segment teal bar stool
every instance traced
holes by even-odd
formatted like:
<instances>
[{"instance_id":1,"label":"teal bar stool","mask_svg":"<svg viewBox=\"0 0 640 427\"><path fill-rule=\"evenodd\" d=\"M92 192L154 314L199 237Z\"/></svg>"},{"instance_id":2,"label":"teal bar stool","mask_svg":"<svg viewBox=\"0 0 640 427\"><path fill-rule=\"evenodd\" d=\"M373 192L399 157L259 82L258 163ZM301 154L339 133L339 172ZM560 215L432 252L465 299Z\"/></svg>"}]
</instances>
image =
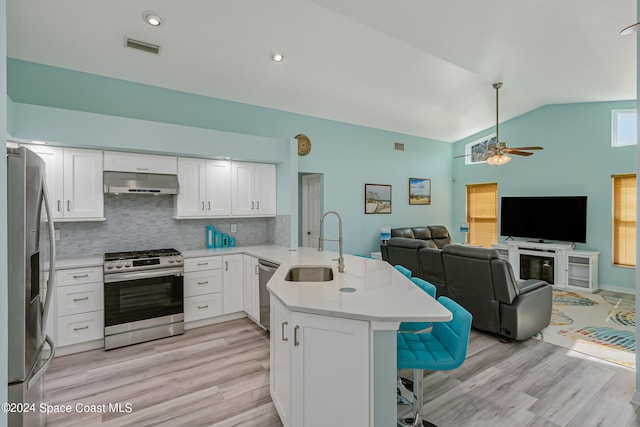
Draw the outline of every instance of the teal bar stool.
<instances>
[{"instance_id":1,"label":"teal bar stool","mask_svg":"<svg viewBox=\"0 0 640 427\"><path fill-rule=\"evenodd\" d=\"M397 265L395 265L394 268L400 272L406 277L410 279L412 275L412 271L403 266L399 264Z\"/></svg>"},{"instance_id":2,"label":"teal bar stool","mask_svg":"<svg viewBox=\"0 0 640 427\"><path fill-rule=\"evenodd\" d=\"M435 322L430 332L420 333L397 333L397 369L413 369L413 418L406 418L398 421L398 426L435 426L423 418L424 394L423 382L424 378L423 370L451 370L461 366L466 357L472 319L471 314L461 306L449 298L442 296L437 301L452 313L452 320L445 322Z\"/></svg>"},{"instance_id":3,"label":"teal bar stool","mask_svg":"<svg viewBox=\"0 0 640 427\"><path fill-rule=\"evenodd\" d=\"M431 322L401 322L399 329L400 332L413 332L425 330L431 326ZM410 280L425 292L435 299L436 296L436 287L430 283L420 278L416 277L412 277Z\"/></svg>"}]
</instances>

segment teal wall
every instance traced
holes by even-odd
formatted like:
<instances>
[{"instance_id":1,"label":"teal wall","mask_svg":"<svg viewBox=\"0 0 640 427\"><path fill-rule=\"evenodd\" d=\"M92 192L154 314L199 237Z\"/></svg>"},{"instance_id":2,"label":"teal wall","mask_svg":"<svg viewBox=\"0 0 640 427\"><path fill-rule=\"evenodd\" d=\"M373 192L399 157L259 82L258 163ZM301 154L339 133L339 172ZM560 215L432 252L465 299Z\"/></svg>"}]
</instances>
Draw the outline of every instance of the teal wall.
<instances>
[{"instance_id":1,"label":"teal wall","mask_svg":"<svg viewBox=\"0 0 640 427\"><path fill-rule=\"evenodd\" d=\"M587 232L587 244L576 244L576 249L590 249L599 251L599 279L602 286L613 288L623 288L633 292L635 285L635 269L612 266L612 193L611 174L636 172L636 146L615 148L611 147L611 109L636 108L635 101L574 104L548 105L508 121L500 125L500 139L512 146L524 146L539 145L545 148L529 157L512 156L512 161L504 166L490 166L485 164L465 165L464 159L455 159L453 169L454 183L453 188L452 223L457 224L465 219L465 184L497 181L499 196L578 195L588 195ZM464 154L466 144L495 131L492 128L455 143L454 155Z\"/></svg>"},{"instance_id":2,"label":"teal wall","mask_svg":"<svg viewBox=\"0 0 640 427\"><path fill-rule=\"evenodd\" d=\"M345 253L366 254L379 248L379 228L384 225L397 226L433 224L446 224L451 217L452 144L307 116L200 96L17 60L8 59L8 93L12 100L10 113L12 137L49 140L65 145L148 151L206 157L227 155L239 160L278 162L278 213L296 212L298 205L297 198L298 172L324 173L324 209L338 211L344 220ZM389 184L393 186L393 209L391 215L364 215L364 187L365 183ZM409 177L428 178L432 180L432 206L408 206L408 181ZM292 137L303 132L312 140L312 152L304 157L292 156L289 146ZM393 151L393 144L397 141L405 143L405 152ZM326 237L334 237L329 227L333 228L328 221ZM292 218L292 228L298 229L296 218ZM282 203L291 205L283 212ZM336 249L329 242L326 249Z\"/></svg>"}]
</instances>

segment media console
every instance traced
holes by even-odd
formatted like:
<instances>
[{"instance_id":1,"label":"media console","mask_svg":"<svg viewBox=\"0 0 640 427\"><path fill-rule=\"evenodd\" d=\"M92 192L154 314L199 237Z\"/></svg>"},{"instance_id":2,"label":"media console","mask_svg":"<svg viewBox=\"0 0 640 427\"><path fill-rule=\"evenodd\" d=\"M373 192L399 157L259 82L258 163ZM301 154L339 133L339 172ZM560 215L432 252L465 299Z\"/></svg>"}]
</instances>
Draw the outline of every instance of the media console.
<instances>
[{"instance_id":1,"label":"media console","mask_svg":"<svg viewBox=\"0 0 640 427\"><path fill-rule=\"evenodd\" d=\"M544 280L552 284L557 288L562 288L580 290L592 292L598 289L598 261L599 251L575 250L572 244L566 243L543 243L513 240L493 245L502 258L510 262L517 279L523 279L535 278Z\"/></svg>"}]
</instances>

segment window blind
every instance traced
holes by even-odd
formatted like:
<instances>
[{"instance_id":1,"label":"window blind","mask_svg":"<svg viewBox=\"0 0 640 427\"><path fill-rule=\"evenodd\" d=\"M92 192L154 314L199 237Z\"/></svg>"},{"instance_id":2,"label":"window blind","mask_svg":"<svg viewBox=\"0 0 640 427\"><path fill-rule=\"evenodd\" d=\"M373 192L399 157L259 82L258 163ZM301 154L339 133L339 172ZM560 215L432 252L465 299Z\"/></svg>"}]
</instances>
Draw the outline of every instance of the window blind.
<instances>
[{"instance_id":1,"label":"window blind","mask_svg":"<svg viewBox=\"0 0 640 427\"><path fill-rule=\"evenodd\" d=\"M467 200L467 222L469 223L468 244L489 247L497 242L497 195L498 187L497 183L483 183L481 184L469 184L466 186Z\"/></svg>"},{"instance_id":2,"label":"window blind","mask_svg":"<svg viewBox=\"0 0 640 427\"><path fill-rule=\"evenodd\" d=\"M616 174L612 175L613 187L613 264L616 265L635 267L636 263L636 174Z\"/></svg>"}]
</instances>

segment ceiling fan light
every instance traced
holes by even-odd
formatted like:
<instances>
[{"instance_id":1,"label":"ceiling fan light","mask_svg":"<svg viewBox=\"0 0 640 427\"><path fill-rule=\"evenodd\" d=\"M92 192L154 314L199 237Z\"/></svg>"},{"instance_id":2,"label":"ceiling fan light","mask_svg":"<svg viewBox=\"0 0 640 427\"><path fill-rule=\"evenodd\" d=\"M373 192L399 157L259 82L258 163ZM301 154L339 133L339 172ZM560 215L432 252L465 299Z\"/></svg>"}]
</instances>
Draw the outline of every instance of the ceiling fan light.
<instances>
[{"instance_id":1,"label":"ceiling fan light","mask_svg":"<svg viewBox=\"0 0 640 427\"><path fill-rule=\"evenodd\" d=\"M511 161L511 157L505 154L497 154L490 157L486 160L486 163L492 166L496 166L503 165Z\"/></svg>"}]
</instances>

